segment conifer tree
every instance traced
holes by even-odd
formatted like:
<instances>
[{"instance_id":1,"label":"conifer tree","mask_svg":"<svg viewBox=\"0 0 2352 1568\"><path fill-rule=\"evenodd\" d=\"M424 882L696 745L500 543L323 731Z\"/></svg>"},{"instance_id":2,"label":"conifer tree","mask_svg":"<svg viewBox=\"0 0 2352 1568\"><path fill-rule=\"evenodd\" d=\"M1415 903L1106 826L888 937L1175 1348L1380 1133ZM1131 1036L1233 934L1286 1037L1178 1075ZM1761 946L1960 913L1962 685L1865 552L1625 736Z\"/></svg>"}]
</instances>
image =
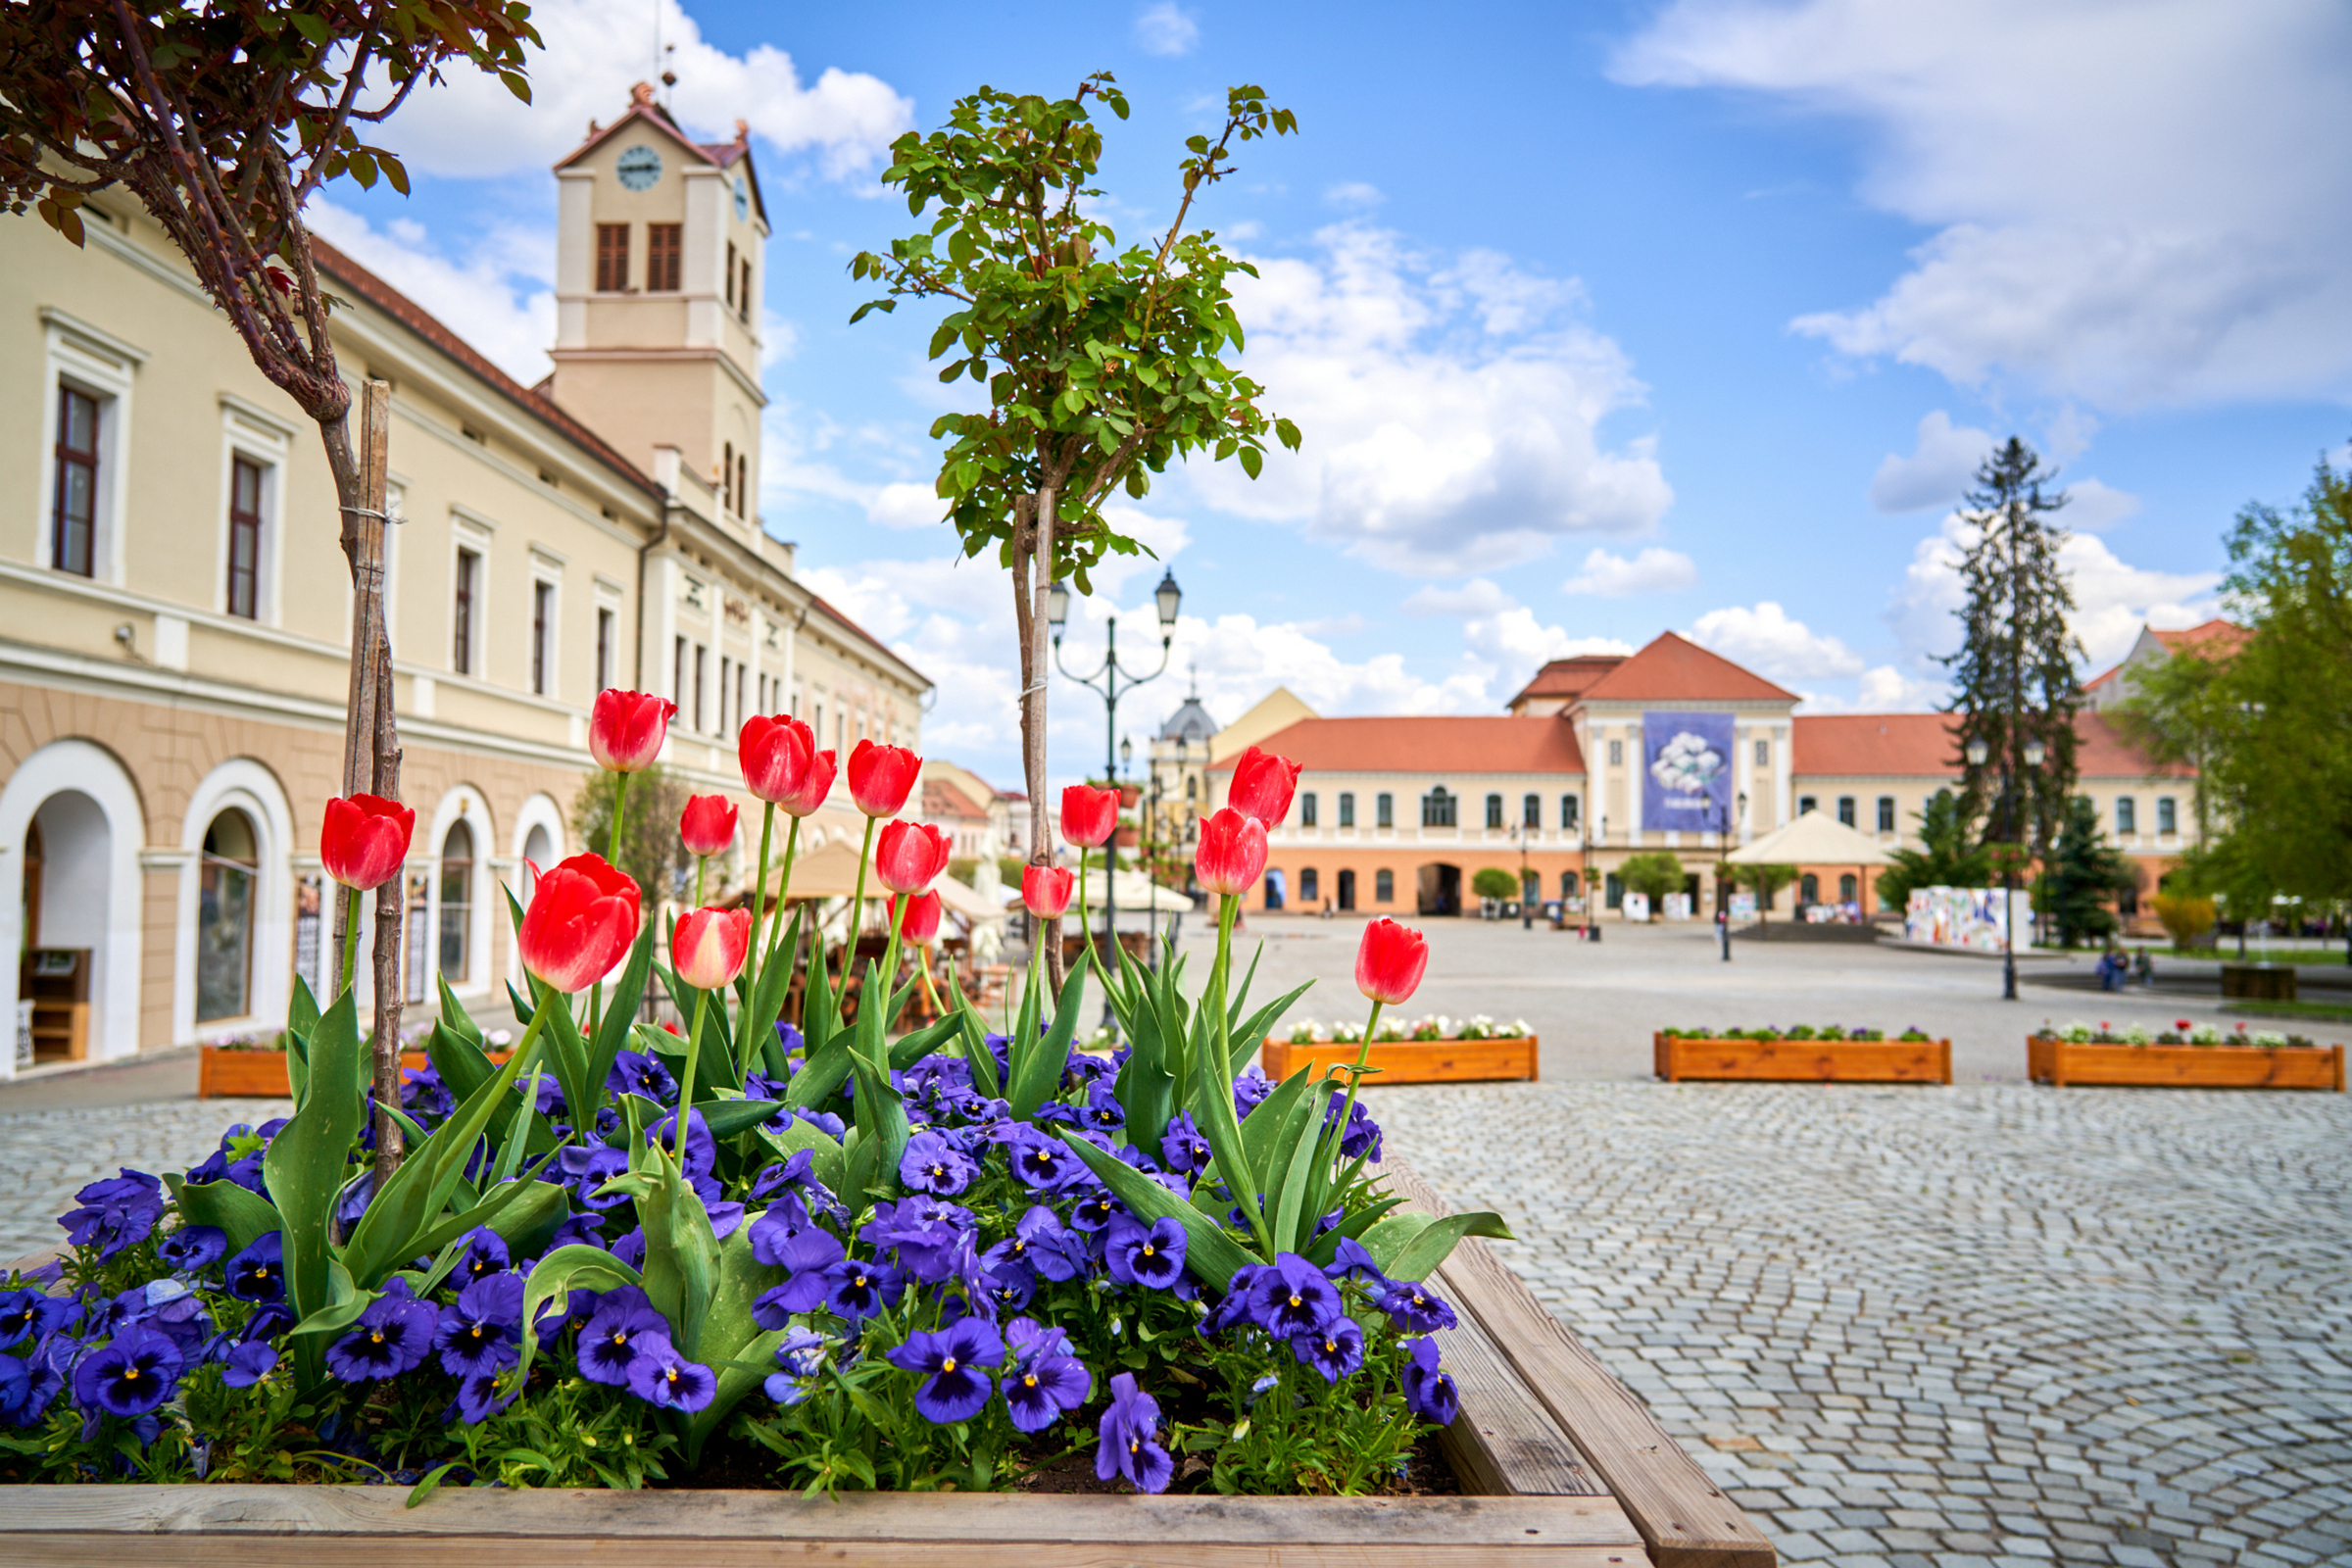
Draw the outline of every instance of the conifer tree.
<instances>
[{"instance_id":1,"label":"conifer tree","mask_svg":"<svg viewBox=\"0 0 2352 1568\"><path fill-rule=\"evenodd\" d=\"M1953 731L1964 779L1960 808L1963 818L1984 821L1988 841L2046 848L2066 818L2076 773L2074 718L2081 702L2078 664L2083 650L2067 623L2075 603L2059 556L2069 533L2050 519L2069 500L2030 445L2014 435L1984 462L1959 514L1977 530L1960 567L1966 594L1963 646L1943 661L1954 671ZM1988 756L1982 766L1966 762L1969 742L1982 740ZM2046 752L2041 765L2029 767L2025 749L2038 740Z\"/></svg>"},{"instance_id":2,"label":"conifer tree","mask_svg":"<svg viewBox=\"0 0 2352 1568\"><path fill-rule=\"evenodd\" d=\"M2095 807L2087 798L2071 800L2063 825L2048 856L2040 883L2039 908L2061 947L2071 949L2084 941L2102 941L2119 930L2120 919L2108 906L2135 887L2135 876L2119 850L2104 840Z\"/></svg>"}]
</instances>

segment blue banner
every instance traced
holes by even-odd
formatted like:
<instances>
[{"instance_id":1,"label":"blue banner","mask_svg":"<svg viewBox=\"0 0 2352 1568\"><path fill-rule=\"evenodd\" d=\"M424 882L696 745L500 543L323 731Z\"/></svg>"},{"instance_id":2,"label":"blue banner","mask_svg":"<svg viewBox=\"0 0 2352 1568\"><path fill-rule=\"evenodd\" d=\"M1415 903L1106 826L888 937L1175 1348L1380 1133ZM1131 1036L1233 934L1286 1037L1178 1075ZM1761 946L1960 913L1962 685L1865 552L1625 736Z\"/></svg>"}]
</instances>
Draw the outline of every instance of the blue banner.
<instances>
[{"instance_id":1,"label":"blue banner","mask_svg":"<svg viewBox=\"0 0 2352 1568\"><path fill-rule=\"evenodd\" d=\"M1731 712L1650 711L1643 715L1642 827L1647 830L1712 831L1729 823L1734 775L1735 718Z\"/></svg>"}]
</instances>

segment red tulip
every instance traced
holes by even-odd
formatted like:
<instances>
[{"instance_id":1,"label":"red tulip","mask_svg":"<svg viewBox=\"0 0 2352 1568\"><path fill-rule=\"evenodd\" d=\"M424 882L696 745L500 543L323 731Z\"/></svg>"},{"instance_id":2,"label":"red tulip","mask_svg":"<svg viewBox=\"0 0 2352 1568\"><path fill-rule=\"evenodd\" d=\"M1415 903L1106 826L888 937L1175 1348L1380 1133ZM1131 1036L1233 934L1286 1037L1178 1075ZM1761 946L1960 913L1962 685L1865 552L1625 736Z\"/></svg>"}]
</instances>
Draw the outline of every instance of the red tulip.
<instances>
[{"instance_id":1,"label":"red tulip","mask_svg":"<svg viewBox=\"0 0 2352 1568\"><path fill-rule=\"evenodd\" d=\"M943 912L942 901L936 890L911 896L895 895L890 902L893 920L899 918L897 911L902 903L906 905L906 912L900 928L904 941L918 946L928 946L936 939Z\"/></svg>"},{"instance_id":2,"label":"red tulip","mask_svg":"<svg viewBox=\"0 0 2352 1568\"><path fill-rule=\"evenodd\" d=\"M851 752L846 770L853 798L860 811L871 818L893 817L902 809L920 774L921 759L907 749L880 744L862 738Z\"/></svg>"},{"instance_id":3,"label":"red tulip","mask_svg":"<svg viewBox=\"0 0 2352 1568\"><path fill-rule=\"evenodd\" d=\"M362 793L348 799L330 799L325 807L320 851L326 873L341 885L364 891L377 888L396 874L404 861L413 835L415 811L397 802Z\"/></svg>"},{"instance_id":4,"label":"red tulip","mask_svg":"<svg viewBox=\"0 0 2352 1568\"><path fill-rule=\"evenodd\" d=\"M875 866L884 884L897 894L922 892L948 865L954 842L948 833L932 825L894 820L882 827L877 841Z\"/></svg>"},{"instance_id":5,"label":"red tulip","mask_svg":"<svg viewBox=\"0 0 2352 1568\"><path fill-rule=\"evenodd\" d=\"M1040 918L1057 918L1068 908L1076 879L1071 871L1063 866L1025 865L1022 874L1022 899L1029 912Z\"/></svg>"},{"instance_id":6,"label":"red tulip","mask_svg":"<svg viewBox=\"0 0 2352 1568\"><path fill-rule=\"evenodd\" d=\"M1250 746L1237 760L1227 795L1227 807L1263 823L1268 829L1279 826L1286 819L1301 768L1300 764Z\"/></svg>"},{"instance_id":7,"label":"red tulip","mask_svg":"<svg viewBox=\"0 0 2352 1568\"><path fill-rule=\"evenodd\" d=\"M1222 895L1241 895L1250 889L1263 870L1268 853L1266 827L1260 820L1229 807L1200 820L1196 858L1196 877L1204 889Z\"/></svg>"},{"instance_id":8,"label":"red tulip","mask_svg":"<svg viewBox=\"0 0 2352 1568\"><path fill-rule=\"evenodd\" d=\"M1098 847L1109 840L1116 830L1120 794L1115 788L1098 789L1082 784L1067 786L1061 795L1060 831L1067 843L1082 848Z\"/></svg>"},{"instance_id":9,"label":"red tulip","mask_svg":"<svg viewBox=\"0 0 2352 1568\"><path fill-rule=\"evenodd\" d=\"M539 876L519 933L518 946L523 964L531 973L560 992L573 995L605 977L621 958L637 936L641 896L636 882L592 853L568 858Z\"/></svg>"},{"instance_id":10,"label":"red tulip","mask_svg":"<svg viewBox=\"0 0 2352 1568\"><path fill-rule=\"evenodd\" d=\"M699 857L714 855L727 848L736 836L739 812L736 806L721 795L690 797L683 810L680 823L681 838L689 852Z\"/></svg>"},{"instance_id":11,"label":"red tulip","mask_svg":"<svg viewBox=\"0 0 2352 1568\"><path fill-rule=\"evenodd\" d=\"M745 721L739 733L739 764L748 790L759 800L781 805L795 798L804 786L809 767L817 753L814 734L807 723L788 715L755 715ZM825 773L829 788L831 769Z\"/></svg>"},{"instance_id":12,"label":"red tulip","mask_svg":"<svg viewBox=\"0 0 2352 1568\"><path fill-rule=\"evenodd\" d=\"M679 978L687 985L706 991L715 990L731 982L745 965L750 936L750 913L747 908L724 909L704 907L683 915L677 920L672 937L673 967Z\"/></svg>"},{"instance_id":13,"label":"red tulip","mask_svg":"<svg viewBox=\"0 0 2352 1568\"><path fill-rule=\"evenodd\" d=\"M612 688L600 692L592 710L589 732L590 751L600 767L623 773L643 770L656 760L665 738L667 721L678 711L675 704L652 695Z\"/></svg>"},{"instance_id":14,"label":"red tulip","mask_svg":"<svg viewBox=\"0 0 2352 1568\"><path fill-rule=\"evenodd\" d=\"M1354 974L1359 991L1368 999L1388 1005L1406 1002L1418 988L1427 967L1428 952L1426 937L1386 917L1368 923L1361 937Z\"/></svg>"},{"instance_id":15,"label":"red tulip","mask_svg":"<svg viewBox=\"0 0 2352 1568\"><path fill-rule=\"evenodd\" d=\"M795 816L806 817L817 810L830 795L837 773L837 754L829 749L812 754L796 791L776 802L780 808Z\"/></svg>"}]
</instances>

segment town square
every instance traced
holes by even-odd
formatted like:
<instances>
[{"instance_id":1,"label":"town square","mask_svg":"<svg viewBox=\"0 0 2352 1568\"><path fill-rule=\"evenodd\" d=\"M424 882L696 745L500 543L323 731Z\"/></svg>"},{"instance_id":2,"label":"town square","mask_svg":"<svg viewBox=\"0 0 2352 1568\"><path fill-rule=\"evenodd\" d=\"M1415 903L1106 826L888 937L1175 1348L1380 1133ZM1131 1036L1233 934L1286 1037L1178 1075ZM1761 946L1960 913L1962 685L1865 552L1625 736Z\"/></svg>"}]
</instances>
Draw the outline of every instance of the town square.
<instances>
[{"instance_id":1,"label":"town square","mask_svg":"<svg viewBox=\"0 0 2352 1568\"><path fill-rule=\"evenodd\" d=\"M1261 13L1200 1L802 17L716 0L15 1L0 10L0 1563L429 1561L482 1543L526 1560L1588 1565L2352 1564L2352 447L2345 16L2308 0L2230 8L1735 0Z\"/></svg>"}]
</instances>

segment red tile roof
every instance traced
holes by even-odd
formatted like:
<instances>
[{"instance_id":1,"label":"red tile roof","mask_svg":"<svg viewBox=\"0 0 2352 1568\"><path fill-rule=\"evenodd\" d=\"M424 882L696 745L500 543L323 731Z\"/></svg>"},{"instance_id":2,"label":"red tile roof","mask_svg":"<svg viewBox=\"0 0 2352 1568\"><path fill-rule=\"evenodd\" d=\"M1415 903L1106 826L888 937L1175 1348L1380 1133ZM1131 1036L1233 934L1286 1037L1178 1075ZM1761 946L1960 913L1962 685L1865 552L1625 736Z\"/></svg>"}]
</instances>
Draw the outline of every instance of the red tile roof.
<instances>
[{"instance_id":1,"label":"red tile roof","mask_svg":"<svg viewBox=\"0 0 2352 1568\"><path fill-rule=\"evenodd\" d=\"M1583 702L1721 700L1726 701L1798 701L1798 696L1674 633L1667 631L1582 692Z\"/></svg>"},{"instance_id":2,"label":"red tile roof","mask_svg":"<svg viewBox=\"0 0 2352 1568\"><path fill-rule=\"evenodd\" d=\"M555 429L581 450L653 498L665 498L660 485L545 394L525 387L504 372L424 309L323 239L313 234L311 241L317 266L340 285L389 315L511 401Z\"/></svg>"},{"instance_id":3,"label":"red tile roof","mask_svg":"<svg viewBox=\"0 0 2352 1568\"><path fill-rule=\"evenodd\" d=\"M1586 691L1592 683L1624 662L1628 655L1587 655L1551 661L1543 665L1522 690L1504 706L1513 708L1527 699L1557 697L1572 698Z\"/></svg>"},{"instance_id":4,"label":"red tile roof","mask_svg":"<svg viewBox=\"0 0 2352 1568\"><path fill-rule=\"evenodd\" d=\"M1882 714L1795 715L1793 725L1791 768L1795 775L1956 777L1960 770L1958 747L1952 736L1950 715L1939 713L1891 713Z\"/></svg>"},{"instance_id":5,"label":"red tile roof","mask_svg":"<svg viewBox=\"0 0 2352 1568\"><path fill-rule=\"evenodd\" d=\"M1913 777L1956 779L1962 771L1952 726L1955 716L1945 713L1797 715L1793 720L1792 774L1815 777ZM2082 710L2076 718L2078 777L2085 778L2191 777L2195 770L2183 763L2158 765L2129 742L2107 716Z\"/></svg>"},{"instance_id":6,"label":"red tile roof","mask_svg":"<svg viewBox=\"0 0 2352 1568\"><path fill-rule=\"evenodd\" d=\"M2194 652L2209 658L2225 658L2238 650L2253 635L2249 629L2224 618L2216 617L2195 627L2170 630L2150 627L2150 633L2171 652Z\"/></svg>"},{"instance_id":7,"label":"red tile roof","mask_svg":"<svg viewBox=\"0 0 2352 1568\"><path fill-rule=\"evenodd\" d=\"M952 782L942 779L924 779L921 810L926 817L939 818L950 817L986 821L988 812Z\"/></svg>"},{"instance_id":8,"label":"red tile roof","mask_svg":"<svg viewBox=\"0 0 2352 1568\"><path fill-rule=\"evenodd\" d=\"M1438 770L1462 773L1584 772L1585 764L1570 722L1555 716L1403 716L1302 719L1259 741L1259 749L1299 763L1306 771L1382 772ZM1210 763L1211 771L1230 771L1238 758L1229 758Z\"/></svg>"}]
</instances>

